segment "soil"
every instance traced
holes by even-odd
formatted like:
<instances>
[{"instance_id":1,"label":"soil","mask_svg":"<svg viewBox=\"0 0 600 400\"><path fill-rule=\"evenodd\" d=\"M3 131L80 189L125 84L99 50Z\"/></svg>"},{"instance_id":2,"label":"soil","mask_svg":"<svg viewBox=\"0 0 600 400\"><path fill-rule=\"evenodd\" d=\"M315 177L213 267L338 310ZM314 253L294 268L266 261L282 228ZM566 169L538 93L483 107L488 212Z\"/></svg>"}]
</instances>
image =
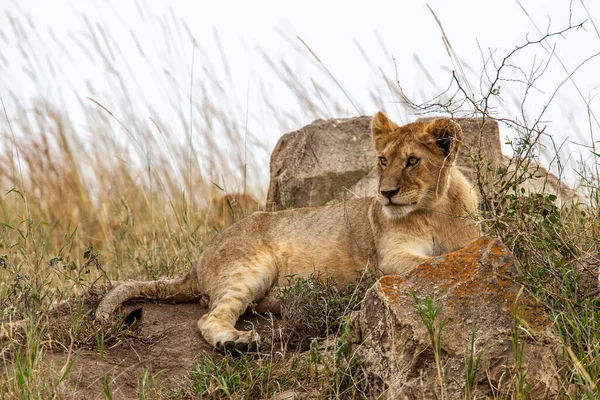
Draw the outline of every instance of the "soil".
<instances>
[{"instance_id":1,"label":"soil","mask_svg":"<svg viewBox=\"0 0 600 400\"><path fill-rule=\"evenodd\" d=\"M79 399L103 399L102 386L104 377L109 376L113 399L136 399L140 379L144 368L149 369L151 376L163 370L160 380L161 384L176 385L191 371L195 361L206 355L219 359L223 356L204 341L197 328L197 321L207 312L207 308L199 304L171 304L144 302L124 306L123 312L136 314L138 318L131 329L135 332L135 337L120 341L111 347L105 348L103 357L91 346L87 349L73 350L71 354L63 349L48 352L47 358L52 364L52 368L59 371L75 357L74 364L63 389L61 397ZM248 329L253 325L262 338L267 337L273 330L273 322L264 317L253 315L243 315L236 325L238 329Z\"/></svg>"}]
</instances>

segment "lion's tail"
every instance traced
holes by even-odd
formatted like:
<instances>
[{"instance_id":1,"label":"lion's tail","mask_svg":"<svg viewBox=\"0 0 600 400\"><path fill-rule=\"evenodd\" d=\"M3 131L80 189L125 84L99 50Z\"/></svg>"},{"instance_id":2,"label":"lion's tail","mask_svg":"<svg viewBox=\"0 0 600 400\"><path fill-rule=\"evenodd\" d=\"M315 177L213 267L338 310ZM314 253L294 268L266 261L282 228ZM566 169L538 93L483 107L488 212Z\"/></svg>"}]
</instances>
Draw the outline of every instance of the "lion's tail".
<instances>
[{"instance_id":1,"label":"lion's tail","mask_svg":"<svg viewBox=\"0 0 600 400\"><path fill-rule=\"evenodd\" d=\"M95 315L96 319L107 321L116 310L125 302L137 298L150 298L177 303L191 302L201 298L201 294L194 290L194 275L190 272L185 275L178 278L153 281L129 281L120 283L106 294L97 307Z\"/></svg>"}]
</instances>

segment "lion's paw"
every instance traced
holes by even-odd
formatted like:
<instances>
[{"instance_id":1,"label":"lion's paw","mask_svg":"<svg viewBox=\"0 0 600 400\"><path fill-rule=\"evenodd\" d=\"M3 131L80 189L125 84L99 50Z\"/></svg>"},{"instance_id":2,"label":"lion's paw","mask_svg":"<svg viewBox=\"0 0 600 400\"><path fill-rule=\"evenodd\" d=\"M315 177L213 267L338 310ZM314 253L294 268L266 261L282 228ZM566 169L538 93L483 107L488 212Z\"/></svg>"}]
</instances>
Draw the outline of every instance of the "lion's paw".
<instances>
[{"instance_id":1,"label":"lion's paw","mask_svg":"<svg viewBox=\"0 0 600 400\"><path fill-rule=\"evenodd\" d=\"M222 352L235 354L239 352L256 352L260 343L260 336L254 331L232 331L224 334L218 339L215 346Z\"/></svg>"}]
</instances>

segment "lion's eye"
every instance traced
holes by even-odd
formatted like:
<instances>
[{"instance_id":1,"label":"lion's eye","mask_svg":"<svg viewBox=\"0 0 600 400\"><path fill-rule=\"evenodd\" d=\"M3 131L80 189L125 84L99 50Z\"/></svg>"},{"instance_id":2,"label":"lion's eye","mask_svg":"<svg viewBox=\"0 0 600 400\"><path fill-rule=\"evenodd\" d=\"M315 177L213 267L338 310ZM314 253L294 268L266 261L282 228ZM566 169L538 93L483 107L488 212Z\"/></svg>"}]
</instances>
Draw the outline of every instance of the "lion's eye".
<instances>
[{"instance_id":1,"label":"lion's eye","mask_svg":"<svg viewBox=\"0 0 600 400\"><path fill-rule=\"evenodd\" d=\"M416 165L419 161L419 159L415 157L409 157L407 161L407 166L412 166Z\"/></svg>"},{"instance_id":2,"label":"lion's eye","mask_svg":"<svg viewBox=\"0 0 600 400\"><path fill-rule=\"evenodd\" d=\"M387 164L387 159L385 157L381 156L379 158L379 162L381 166L386 166Z\"/></svg>"}]
</instances>

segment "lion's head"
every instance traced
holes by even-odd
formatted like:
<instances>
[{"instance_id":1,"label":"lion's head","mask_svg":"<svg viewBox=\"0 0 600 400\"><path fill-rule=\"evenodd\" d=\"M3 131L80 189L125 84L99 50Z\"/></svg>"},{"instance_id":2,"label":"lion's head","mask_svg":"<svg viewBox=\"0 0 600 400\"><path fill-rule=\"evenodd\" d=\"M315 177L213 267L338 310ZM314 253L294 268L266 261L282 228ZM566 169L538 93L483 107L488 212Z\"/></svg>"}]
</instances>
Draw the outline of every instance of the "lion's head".
<instances>
[{"instance_id":1,"label":"lion's head","mask_svg":"<svg viewBox=\"0 0 600 400\"><path fill-rule=\"evenodd\" d=\"M449 119L439 119L429 122L416 122L401 127L394 123L383 113L379 112L374 117L371 124L373 146L378 153L377 166L379 177L378 199L387 215L396 218L401 218L418 209L432 209L447 193L450 169L454 163L462 136L462 130L457 123Z\"/></svg>"}]
</instances>

